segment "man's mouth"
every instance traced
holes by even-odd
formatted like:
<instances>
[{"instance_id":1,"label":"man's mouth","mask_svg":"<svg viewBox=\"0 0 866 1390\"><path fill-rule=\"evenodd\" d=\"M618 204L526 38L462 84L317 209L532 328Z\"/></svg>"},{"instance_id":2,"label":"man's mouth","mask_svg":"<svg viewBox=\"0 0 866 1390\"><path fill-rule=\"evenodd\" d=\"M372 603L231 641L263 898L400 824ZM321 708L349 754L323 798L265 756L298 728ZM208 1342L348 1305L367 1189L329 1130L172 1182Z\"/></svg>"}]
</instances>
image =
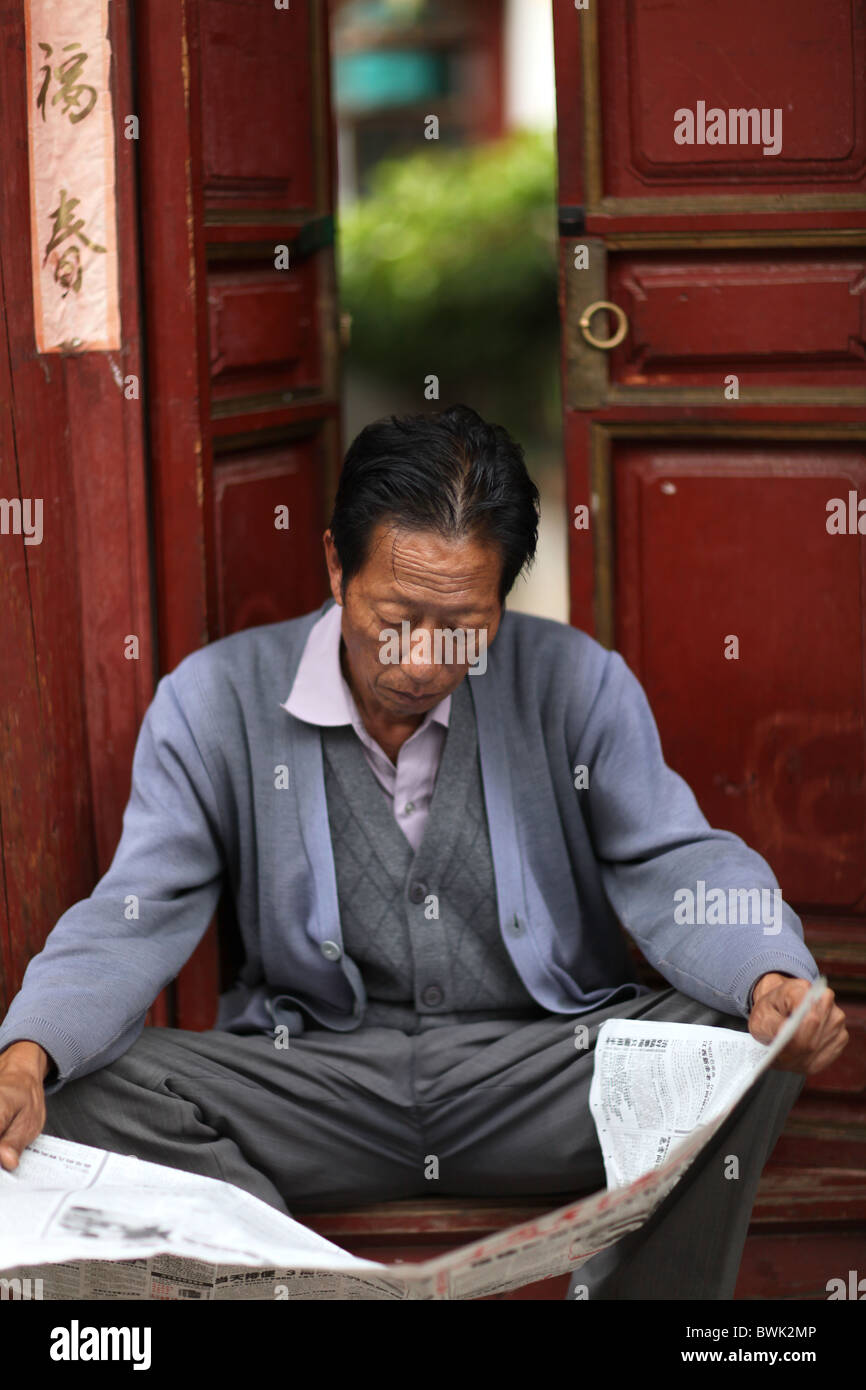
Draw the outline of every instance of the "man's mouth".
<instances>
[{"instance_id":1,"label":"man's mouth","mask_svg":"<svg viewBox=\"0 0 866 1390\"><path fill-rule=\"evenodd\" d=\"M421 704L436 698L434 692L416 695L409 692L396 690L389 688L391 694L398 698L413 704Z\"/></svg>"}]
</instances>

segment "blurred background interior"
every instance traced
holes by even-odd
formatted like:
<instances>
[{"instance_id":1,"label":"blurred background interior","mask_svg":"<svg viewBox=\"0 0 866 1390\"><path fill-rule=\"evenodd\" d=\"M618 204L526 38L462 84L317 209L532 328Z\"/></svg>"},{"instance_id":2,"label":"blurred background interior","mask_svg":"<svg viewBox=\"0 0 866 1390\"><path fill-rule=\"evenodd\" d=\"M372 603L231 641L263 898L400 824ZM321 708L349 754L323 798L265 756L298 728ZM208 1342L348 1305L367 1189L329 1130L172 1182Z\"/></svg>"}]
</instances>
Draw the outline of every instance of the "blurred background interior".
<instances>
[{"instance_id":1,"label":"blurred background interior","mask_svg":"<svg viewBox=\"0 0 866 1390\"><path fill-rule=\"evenodd\" d=\"M551 5L544 0L350 0L332 3L332 89L337 129L338 197L336 252L344 354L342 362L342 428L346 446L364 425L381 414L429 411L461 400L509 430L525 449L528 468L542 495L537 561L509 595L508 606L567 622L567 537L559 366L554 67ZM426 140L422 134L428 112L440 120L439 139ZM439 401L425 399L425 381L438 376Z\"/></svg>"}]
</instances>

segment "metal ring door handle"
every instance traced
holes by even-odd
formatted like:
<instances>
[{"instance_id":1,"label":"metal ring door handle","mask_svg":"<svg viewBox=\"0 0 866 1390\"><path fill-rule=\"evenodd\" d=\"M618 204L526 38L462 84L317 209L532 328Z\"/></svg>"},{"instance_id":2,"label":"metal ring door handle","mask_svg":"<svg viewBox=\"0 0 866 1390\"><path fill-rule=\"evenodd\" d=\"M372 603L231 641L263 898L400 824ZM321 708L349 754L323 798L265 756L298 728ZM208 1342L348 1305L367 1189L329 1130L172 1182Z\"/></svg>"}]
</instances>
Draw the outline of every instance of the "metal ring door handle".
<instances>
[{"instance_id":1,"label":"metal ring door handle","mask_svg":"<svg viewBox=\"0 0 866 1390\"><path fill-rule=\"evenodd\" d=\"M586 342L598 349L605 351L610 351L619 345L625 337L628 331L628 320L624 311L617 305L609 301L596 301L585 309L579 320L579 326ZM602 340L593 335L589 326L593 315L600 310L606 310L612 313L618 321L618 325L612 337L606 340Z\"/></svg>"}]
</instances>

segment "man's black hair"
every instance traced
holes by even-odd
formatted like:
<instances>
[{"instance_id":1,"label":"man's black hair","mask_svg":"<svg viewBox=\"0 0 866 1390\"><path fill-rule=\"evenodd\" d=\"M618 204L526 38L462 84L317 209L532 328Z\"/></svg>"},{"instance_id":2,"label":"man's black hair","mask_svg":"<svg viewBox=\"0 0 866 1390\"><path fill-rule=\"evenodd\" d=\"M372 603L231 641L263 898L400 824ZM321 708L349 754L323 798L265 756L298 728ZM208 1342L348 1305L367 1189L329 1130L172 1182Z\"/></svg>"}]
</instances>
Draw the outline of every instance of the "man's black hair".
<instances>
[{"instance_id":1,"label":"man's black hair","mask_svg":"<svg viewBox=\"0 0 866 1390\"><path fill-rule=\"evenodd\" d=\"M502 426L490 424L468 405L456 404L444 410L425 414L382 417L363 428L348 448L339 480L330 527L342 571L342 591L365 564L372 532L381 520L409 530L424 530L454 540L474 536L498 545L503 563L499 597L502 604L521 571L534 557L537 543L539 492L526 470L523 450Z\"/></svg>"}]
</instances>

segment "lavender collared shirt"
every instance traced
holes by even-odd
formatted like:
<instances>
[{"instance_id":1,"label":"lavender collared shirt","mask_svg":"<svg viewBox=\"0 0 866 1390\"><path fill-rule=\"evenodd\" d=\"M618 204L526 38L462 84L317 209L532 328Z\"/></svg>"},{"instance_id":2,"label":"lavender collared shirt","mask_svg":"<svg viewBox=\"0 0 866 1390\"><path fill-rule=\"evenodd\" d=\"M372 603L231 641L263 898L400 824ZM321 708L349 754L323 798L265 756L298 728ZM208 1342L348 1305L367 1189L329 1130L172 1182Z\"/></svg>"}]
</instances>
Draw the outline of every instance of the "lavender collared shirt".
<instances>
[{"instance_id":1,"label":"lavender collared shirt","mask_svg":"<svg viewBox=\"0 0 866 1390\"><path fill-rule=\"evenodd\" d=\"M368 765L391 802L395 819L416 852L423 836L449 719L451 696L447 696L427 713L419 726L399 749L395 765L366 729L341 668L340 653L342 608L335 603L312 627L304 647L291 693L283 706L289 713L309 723L324 727L352 725L361 742Z\"/></svg>"}]
</instances>

